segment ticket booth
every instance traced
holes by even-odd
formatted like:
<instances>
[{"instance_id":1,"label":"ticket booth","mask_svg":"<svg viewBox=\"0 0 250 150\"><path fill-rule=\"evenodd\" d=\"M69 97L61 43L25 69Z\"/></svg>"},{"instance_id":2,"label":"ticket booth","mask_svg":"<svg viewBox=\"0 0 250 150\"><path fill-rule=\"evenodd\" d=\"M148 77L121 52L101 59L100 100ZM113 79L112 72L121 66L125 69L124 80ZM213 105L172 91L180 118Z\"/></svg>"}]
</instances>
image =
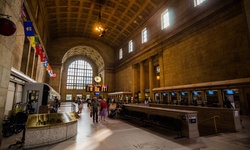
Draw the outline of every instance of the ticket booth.
<instances>
[{"instance_id":1,"label":"ticket booth","mask_svg":"<svg viewBox=\"0 0 250 150\"><path fill-rule=\"evenodd\" d=\"M183 91L184 92L180 92L180 105L188 105L188 93Z\"/></svg>"},{"instance_id":2,"label":"ticket booth","mask_svg":"<svg viewBox=\"0 0 250 150\"><path fill-rule=\"evenodd\" d=\"M154 100L156 103L160 103L161 99L161 93L155 93L155 95L153 96L155 96Z\"/></svg>"},{"instance_id":3,"label":"ticket booth","mask_svg":"<svg viewBox=\"0 0 250 150\"><path fill-rule=\"evenodd\" d=\"M48 103L51 98L57 96L58 99L60 99L60 95L51 88L48 84L42 83L26 83L24 87L22 101L24 103L29 103L32 107L32 111L33 109L34 113L38 113L47 112L48 107ZM45 111L41 110L44 109Z\"/></svg>"},{"instance_id":4,"label":"ticket booth","mask_svg":"<svg viewBox=\"0 0 250 150\"><path fill-rule=\"evenodd\" d=\"M191 101L191 105L197 106L202 104L202 98L201 91L192 91L191 95L192 97Z\"/></svg>"},{"instance_id":5,"label":"ticket booth","mask_svg":"<svg viewBox=\"0 0 250 150\"><path fill-rule=\"evenodd\" d=\"M164 92L162 94L162 103L164 104L168 104L168 93Z\"/></svg>"},{"instance_id":6,"label":"ticket booth","mask_svg":"<svg viewBox=\"0 0 250 150\"><path fill-rule=\"evenodd\" d=\"M207 90L206 93L206 105L209 107L220 107L219 104L218 95L218 91L216 90Z\"/></svg>"},{"instance_id":7,"label":"ticket booth","mask_svg":"<svg viewBox=\"0 0 250 150\"><path fill-rule=\"evenodd\" d=\"M238 89L224 89L223 92L223 102L227 101L225 100L229 100L229 101L231 104L233 108L240 108L239 95Z\"/></svg>"},{"instance_id":8,"label":"ticket booth","mask_svg":"<svg viewBox=\"0 0 250 150\"><path fill-rule=\"evenodd\" d=\"M169 93L171 94L171 103L173 104L177 104L178 106L179 101L178 103L177 96L177 92L173 92Z\"/></svg>"}]
</instances>

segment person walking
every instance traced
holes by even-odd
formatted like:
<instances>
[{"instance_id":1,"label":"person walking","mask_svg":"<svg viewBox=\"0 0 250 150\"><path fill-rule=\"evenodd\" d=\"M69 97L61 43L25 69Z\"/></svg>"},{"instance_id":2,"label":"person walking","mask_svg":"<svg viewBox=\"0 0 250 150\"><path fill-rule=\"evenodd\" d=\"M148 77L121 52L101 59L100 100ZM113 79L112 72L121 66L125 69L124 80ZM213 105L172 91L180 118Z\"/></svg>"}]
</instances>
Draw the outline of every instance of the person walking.
<instances>
[{"instance_id":1,"label":"person walking","mask_svg":"<svg viewBox=\"0 0 250 150\"><path fill-rule=\"evenodd\" d=\"M104 120L105 121L107 114L107 106L106 99L102 99L104 100L101 100L100 105L100 110L99 114L101 117L101 121Z\"/></svg>"},{"instance_id":2,"label":"person walking","mask_svg":"<svg viewBox=\"0 0 250 150\"><path fill-rule=\"evenodd\" d=\"M97 101L97 97L93 97L93 101L91 102L91 106L92 110L91 110L93 114L92 118L93 116L93 123L96 123L94 122L98 123L98 114L99 102Z\"/></svg>"}]
</instances>

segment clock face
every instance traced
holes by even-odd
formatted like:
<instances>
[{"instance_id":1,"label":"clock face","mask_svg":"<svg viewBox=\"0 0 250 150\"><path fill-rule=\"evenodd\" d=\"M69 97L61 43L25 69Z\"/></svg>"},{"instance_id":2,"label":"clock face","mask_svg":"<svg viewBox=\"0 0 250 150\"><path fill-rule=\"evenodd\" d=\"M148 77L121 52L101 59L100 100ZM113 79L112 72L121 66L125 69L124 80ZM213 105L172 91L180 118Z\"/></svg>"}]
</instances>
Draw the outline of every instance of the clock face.
<instances>
[{"instance_id":1,"label":"clock face","mask_svg":"<svg viewBox=\"0 0 250 150\"><path fill-rule=\"evenodd\" d=\"M100 76L96 76L94 79L96 83L97 81L97 83L101 82L101 77Z\"/></svg>"}]
</instances>

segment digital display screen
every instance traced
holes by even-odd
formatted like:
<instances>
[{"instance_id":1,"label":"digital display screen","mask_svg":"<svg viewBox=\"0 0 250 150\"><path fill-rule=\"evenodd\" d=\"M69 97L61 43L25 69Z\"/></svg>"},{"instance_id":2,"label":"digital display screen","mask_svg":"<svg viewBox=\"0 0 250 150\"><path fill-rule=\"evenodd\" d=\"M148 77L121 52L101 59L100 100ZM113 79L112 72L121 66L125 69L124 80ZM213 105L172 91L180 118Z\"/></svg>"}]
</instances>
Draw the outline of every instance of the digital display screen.
<instances>
[{"instance_id":1,"label":"digital display screen","mask_svg":"<svg viewBox=\"0 0 250 150\"><path fill-rule=\"evenodd\" d=\"M214 95L214 91L210 90L206 93L208 93L208 95Z\"/></svg>"},{"instance_id":2,"label":"digital display screen","mask_svg":"<svg viewBox=\"0 0 250 150\"><path fill-rule=\"evenodd\" d=\"M181 92L181 95L184 96L187 94L185 92Z\"/></svg>"},{"instance_id":3,"label":"digital display screen","mask_svg":"<svg viewBox=\"0 0 250 150\"><path fill-rule=\"evenodd\" d=\"M233 95L234 94L234 90L226 90L226 94L229 95Z\"/></svg>"},{"instance_id":4,"label":"digital display screen","mask_svg":"<svg viewBox=\"0 0 250 150\"><path fill-rule=\"evenodd\" d=\"M100 92L94 92L94 95L99 96L100 94Z\"/></svg>"},{"instance_id":5,"label":"digital display screen","mask_svg":"<svg viewBox=\"0 0 250 150\"><path fill-rule=\"evenodd\" d=\"M197 96L195 95L198 95L198 93L199 92L195 91L194 90L193 95Z\"/></svg>"}]
</instances>

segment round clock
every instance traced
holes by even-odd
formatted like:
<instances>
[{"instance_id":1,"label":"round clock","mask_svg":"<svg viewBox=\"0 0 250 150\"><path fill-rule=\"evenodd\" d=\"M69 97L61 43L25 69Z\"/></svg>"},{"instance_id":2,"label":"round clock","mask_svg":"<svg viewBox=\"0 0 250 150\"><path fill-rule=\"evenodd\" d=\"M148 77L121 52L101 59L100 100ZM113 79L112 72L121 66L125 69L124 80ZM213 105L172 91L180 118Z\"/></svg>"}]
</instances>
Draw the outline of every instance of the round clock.
<instances>
[{"instance_id":1,"label":"round clock","mask_svg":"<svg viewBox=\"0 0 250 150\"><path fill-rule=\"evenodd\" d=\"M98 83L101 82L101 77L100 76L96 76L94 79L94 81Z\"/></svg>"}]
</instances>

